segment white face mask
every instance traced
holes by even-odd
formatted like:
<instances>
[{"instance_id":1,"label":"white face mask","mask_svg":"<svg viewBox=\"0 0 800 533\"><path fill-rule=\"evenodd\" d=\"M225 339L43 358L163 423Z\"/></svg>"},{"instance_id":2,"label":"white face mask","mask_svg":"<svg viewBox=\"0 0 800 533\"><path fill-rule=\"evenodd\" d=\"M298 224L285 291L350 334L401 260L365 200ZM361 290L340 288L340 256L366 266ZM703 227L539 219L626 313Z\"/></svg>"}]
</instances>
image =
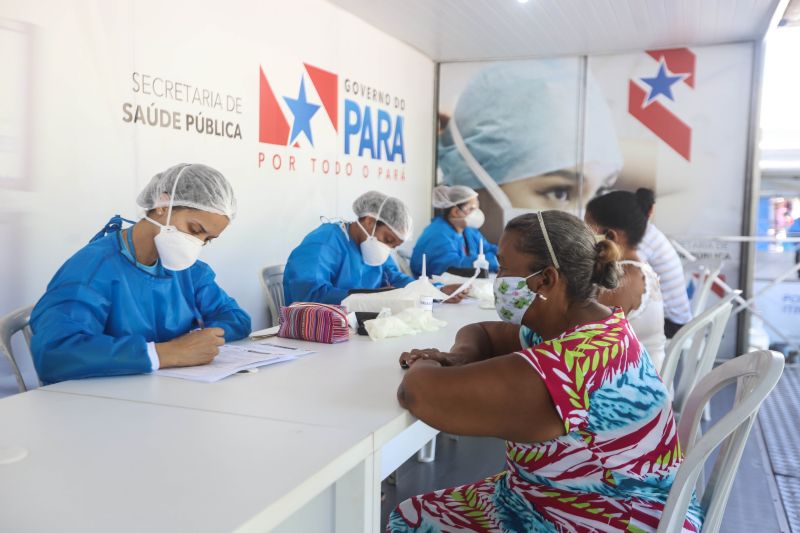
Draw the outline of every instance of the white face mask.
<instances>
[{"instance_id":1,"label":"white face mask","mask_svg":"<svg viewBox=\"0 0 800 533\"><path fill-rule=\"evenodd\" d=\"M360 244L360 248L364 262L370 266L381 266L386 262L391 252L391 248L387 245L376 238L374 234L377 227L377 220L375 223L372 234L368 233L359 221L355 221L358 225L367 236L367 239Z\"/></svg>"},{"instance_id":2,"label":"white face mask","mask_svg":"<svg viewBox=\"0 0 800 533\"><path fill-rule=\"evenodd\" d=\"M485 216L483 212L480 208L477 208L464 217L467 227L478 229L484 224L485 220Z\"/></svg>"},{"instance_id":3,"label":"white face mask","mask_svg":"<svg viewBox=\"0 0 800 533\"><path fill-rule=\"evenodd\" d=\"M154 239L159 257L164 268L173 271L180 271L191 267L197 260L204 243L202 240L179 230L175 226L170 225L173 206L173 201L177 183L181 176L180 173L176 178L170 198L166 226L146 216L145 219L161 228L160 232Z\"/></svg>"},{"instance_id":4,"label":"white face mask","mask_svg":"<svg viewBox=\"0 0 800 533\"><path fill-rule=\"evenodd\" d=\"M154 239L158 254L162 264L167 270L178 271L184 270L190 267L197 261L204 242L193 236L178 230L175 226L167 225L163 225L152 219L144 217L153 224L160 226L161 230L159 234Z\"/></svg>"}]
</instances>

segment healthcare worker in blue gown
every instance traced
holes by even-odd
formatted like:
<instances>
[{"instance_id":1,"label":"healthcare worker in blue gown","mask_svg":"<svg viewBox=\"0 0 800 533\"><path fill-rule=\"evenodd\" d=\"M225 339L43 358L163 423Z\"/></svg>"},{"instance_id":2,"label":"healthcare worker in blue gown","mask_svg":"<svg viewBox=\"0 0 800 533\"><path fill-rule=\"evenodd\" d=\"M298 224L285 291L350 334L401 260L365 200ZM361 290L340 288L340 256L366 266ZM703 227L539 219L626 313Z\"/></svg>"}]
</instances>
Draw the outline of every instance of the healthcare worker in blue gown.
<instances>
[{"instance_id":1,"label":"healthcare worker in blue gown","mask_svg":"<svg viewBox=\"0 0 800 533\"><path fill-rule=\"evenodd\" d=\"M478 229L483 225L485 218L479 206L478 193L469 187L457 185L453 186L442 185L434 188L432 202L436 215L431 223L423 232L414 247L411 260L411 269L416 276L422 273L423 255L426 260L426 275L439 275L451 269L471 269L480 252L482 242L484 256L489 265L489 272L496 272L498 268L496 253L497 246L489 242Z\"/></svg>"},{"instance_id":2,"label":"healthcare worker in blue gown","mask_svg":"<svg viewBox=\"0 0 800 533\"><path fill-rule=\"evenodd\" d=\"M218 237L228 225L237 210L232 187L220 172L201 164L179 164L156 175L138 196L137 203L147 214L140 221L123 229L123 219L116 216L85 246L69 259L57 272L32 312L31 325L33 333L31 349L39 378L45 383L91 377L146 373L161 368L207 364L218 354L219 345L248 336L251 330L250 316L216 284L213 269L198 259L202 247Z\"/></svg>"},{"instance_id":3,"label":"healthcare worker in blue gown","mask_svg":"<svg viewBox=\"0 0 800 533\"><path fill-rule=\"evenodd\" d=\"M405 204L400 200L377 191L369 191L358 197L353 204L353 210L357 218L356 222L325 222L306 236L290 255L284 271L284 297L287 305L297 301L338 304L349 295L351 290L372 290L390 287L402 288L414 279L401 271L391 256L391 251L410 237L412 232L412 218ZM441 291L450 294L457 286L444 286ZM453 300L460 301L460 293Z\"/></svg>"}]
</instances>

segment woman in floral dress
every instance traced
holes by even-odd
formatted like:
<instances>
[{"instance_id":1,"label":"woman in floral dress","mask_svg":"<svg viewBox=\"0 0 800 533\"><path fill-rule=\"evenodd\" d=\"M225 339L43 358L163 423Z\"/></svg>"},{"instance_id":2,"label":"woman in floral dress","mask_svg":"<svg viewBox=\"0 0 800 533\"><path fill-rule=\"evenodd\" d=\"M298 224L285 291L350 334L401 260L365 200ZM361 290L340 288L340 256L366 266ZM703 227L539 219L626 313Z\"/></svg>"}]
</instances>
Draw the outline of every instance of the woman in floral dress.
<instances>
[{"instance_id":1,"label":"woman in floral dress","mask_svg":"<svg viewBox=\"0 0 800 533\"><path fill-rule=\"evenodd\" d=\"M516 532L655 531L682 456L669 397L649 357L644 354L622 311L603 306L594 299L599 287L615 289L620 275L618 247L610 241L595 242L592 231L578 218L558 210L517 217L508 224L498 246L499 273L495 285L496 306L502 322L477 323L460 329L450 353L419 349L401 355L400 365L409 369L398 391L399 402L427 424L451 434L496 436L507 440L506 469L497 475L472 484L421 495L402 502L390 516L388 532ZM683 525L686 532L700 531L703 512L694 502Z\"/></svg>"}]
</instances>

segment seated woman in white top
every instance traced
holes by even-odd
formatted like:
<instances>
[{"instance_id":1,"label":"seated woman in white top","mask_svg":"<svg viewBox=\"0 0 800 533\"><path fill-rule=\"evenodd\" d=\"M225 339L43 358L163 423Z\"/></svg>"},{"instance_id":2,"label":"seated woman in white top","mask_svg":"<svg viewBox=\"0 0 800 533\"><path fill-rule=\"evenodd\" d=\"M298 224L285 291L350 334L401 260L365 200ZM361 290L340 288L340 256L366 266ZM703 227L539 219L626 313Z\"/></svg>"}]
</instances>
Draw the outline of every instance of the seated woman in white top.
<instances>
[{"instance_id":1,"label":"seated woman in white top","mask_svg":"<svg viewBox=\"0 0 800 533\"><path fill-rule=\"evenodd\" d=\"M664 334L664 307L658 277L650 265L641 261L637 253L637 247L641 241L647 228L649 205L639 195L625 191L615 191L592 199L587 206L585 220L599 236L613 241L623 250L623 261L618 262L624 269L624 276L618 288L614 290L601 291L597 300L606 305L621 307L639 339L650 356L656 369L660 370L665 354L666 338Z\"/></svg>"},{"instance_id":2,"label":"seated woman in white top","mask_svg":"<svg viewBox=\"0 0 800 533\"><path fill-rule=\"evenodd\" d=\"M649 206L648 215L649 223L642 240L637 248L637 253L641 259L650 265L658 276L662 295L664 300L665 326L665 333L668 338L673 337L678 330L692 319L692 312L686 288L686 280L681 259L669 238L652 223L653 214L655 206L655 197L653 191L649 189L641 188L636 190L636 195L643 207Z\"/></svg>"}]
</instances>

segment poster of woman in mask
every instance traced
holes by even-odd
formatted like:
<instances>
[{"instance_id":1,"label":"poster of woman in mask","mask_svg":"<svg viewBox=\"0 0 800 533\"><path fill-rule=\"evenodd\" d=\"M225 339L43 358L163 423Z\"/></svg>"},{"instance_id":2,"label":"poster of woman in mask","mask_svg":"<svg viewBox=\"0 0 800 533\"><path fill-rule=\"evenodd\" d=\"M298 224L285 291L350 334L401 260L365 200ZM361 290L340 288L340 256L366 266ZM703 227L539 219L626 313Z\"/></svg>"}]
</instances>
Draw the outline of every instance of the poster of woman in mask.
<instances>
[{"instance_id":1,"label":"poster of woman in mask","mask_svg":"<svg viewBox=\"0 0 800 533\"><path fill-rule=\"evenodd\" d=\"M523 212L551 209L567 210L579 216L581 208L596 194L613 186L622 167L622 157L608 104L591 75L587 75L581 58L555 58L505 62L450 64L442 66L439 97L438 176L441 182L452 185L466 185L479 191L481 205L487 216L485 230L487 237L496 239L506 221Z\"/></svg>"},{"instance_id":2,"label":"poster of woman in mask","mask_svg":"<svg viewBox=\"0 0 800 533\"><path fill-rule=\"evenodd\" d=\"M561 209L582 217L587 201L612 189L633 191L642 186L656 191L655 225L698 258L697 264L683 264L689 276L702 265L713 270L721 265L724 278L732 287L739 287L739 244L726 244L715 237L741 234L745 199L753 58L752 42L704 47L630 51L625 53L494 62L446 63L439 66L439 127L437 141L437 182L452 185L465 185L476 189L487 221L481 230L490 241L498 239L505 222L526 211Z\"/></svg>"},{"instance_id":3,"label":"poster of woman in mask","mask_svg":"<svg viewBox=\"0 0 800 533\"><path fill-rule=\"evenodd\" d=\"M593 197L610 189L636 190L639 186L655 190L657 200L656 225L673 236L732 235L740 233L744 195L753 47L748 42L720 46L640 51L618 54L493 62L447 63L440 65L439 85L438 182L453 185L467 185L479 191L479 200L487 219L483 232L491 240L497 238L504 222L526 210L561 209L582 216L582 208ZM696 225L685 213L703 213L703 225Z\"/></svg>"}]
</instances>

